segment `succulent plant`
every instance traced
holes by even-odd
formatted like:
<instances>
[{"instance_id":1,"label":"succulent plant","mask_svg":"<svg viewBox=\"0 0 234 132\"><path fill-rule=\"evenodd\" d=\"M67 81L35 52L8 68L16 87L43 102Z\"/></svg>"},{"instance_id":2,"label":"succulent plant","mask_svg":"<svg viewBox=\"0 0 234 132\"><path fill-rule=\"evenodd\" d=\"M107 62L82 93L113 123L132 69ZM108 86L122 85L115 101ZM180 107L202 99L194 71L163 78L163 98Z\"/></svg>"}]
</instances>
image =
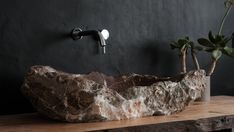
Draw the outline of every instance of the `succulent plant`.
<instances>
[{"instance_id":1,"label":"succulent plant","mask_svg":"<svg viewBox=\"0 0 234 132\"><path fill-rule=\"evenodd\" d=\"M170 44L171 48L174 49L178 49L180 54L179 54L181 61L181 73L186 73L187 71L187 54L189 49L191 49L191 53L193 60L194 63L197 70L200 69L200 68L197 57L196 56L196 51L200 50L203 48L198 46L197 46L193 43L195 42L190 41L189 37L185 37L185 38L178 39L178 40L176 43L175 41Z\"/></svg>"},{"instance_id":2,"label":"succulent plant","mask_svg":"<svg viewBox=\"0 0 234 132\"><path fill-rule=\"evenodd\" d=\"M234 49L230 47L228 47L228 42L232 40L233 36L229 37L225 37L224 35L219 35L213 36L212 32L210 31L208 36L208 40L207 38L202 38L198 39L198 43L206 48L203 49L211 54L212 58L212 62L210 67L207 73L208 76L211 76L213 73L215 69L217 63L220 58L223 54L232 57L234 57Z\"/></svg>"},{"instance_id":3,"label":"succulent plant","mask_svg":"<svg viewBox=\"0 0 234 132\"><path fill-rule=\"evenodd\" d=\"M225 14L222 19L220 26L219 31L217 35L213 36L212 32L210 31L208 35L208 39L204 38L202 38L198 39L198 43L203 46L206 47L205 51L213 53L212 54L212 62L210 67L207 73L208 76L211 76L213 73L215 69L217 63L221 56L224 54L231 57L234 57L234 49L230 47L228 47L228 43L233 39L233 36L229 37L226 37L223 35L222 34L223 27L227 17L229 14L234 4L234 0L226 0L224 4L225 4L226 10Z\"/></svg>"},{"instance_id":4,"label":"succulent plant","mask_svg":"<svg viewBox=\"0 0 234 132\"><path fill-rule=\"evenodd\" d=\"M209 32L208 37L209 38L201 38L197 40L198 42L202 47L195 45L195 43L194 42L189 40L189 37L186 37L182 39L180 39L176 42L174 42L171 44L171 48L174 49L178 49L180 52L181 63L181 67L182 73L186 73L187 71L186 62L187 54L189 47L191 50L191 55L194 63L197 70L201 69L200 68L197 57L196 56L197 51L199 51L203 50L209 53L211 53L212 62L207 73L207 76L211 76L213 73L216 67L216 65L218 61L223 54L234 58L234 48L229 47L228 44L233 38L234 40L234 36L229 37L225 37L222 33L223 27L227 17L231 10L234 5L234 0L226 0L225 3L226 11L224 16L222 19L219 29L218 34L214 36L211 31Z\"/></svg>"},{"instance_id":5,"label":"succulent plant","mask_svg":"<svg viewBox=\"0 0 234 132\"><path fill-rule=\"evenodd\" d=\"M187 37L183 38L185 39L179 39L176 43L175 41L170 44L171 48L173 49L177 49L179 50L179 54L181 61L181 73L186 73L187 71L187 66L186 68L187 62L186 63L187 56L186 58L187 54L187 51L190 45L188 44L189 42Z\"/></svg>"}]
</instances>

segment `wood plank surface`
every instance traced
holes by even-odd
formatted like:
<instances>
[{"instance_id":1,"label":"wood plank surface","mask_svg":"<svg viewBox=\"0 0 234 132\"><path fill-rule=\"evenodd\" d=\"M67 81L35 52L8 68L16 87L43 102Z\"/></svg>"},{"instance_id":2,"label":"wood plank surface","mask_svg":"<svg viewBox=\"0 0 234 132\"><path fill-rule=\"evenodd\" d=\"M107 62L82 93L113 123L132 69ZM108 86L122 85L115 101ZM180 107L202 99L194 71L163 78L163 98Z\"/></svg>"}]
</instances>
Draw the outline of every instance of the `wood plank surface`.
<instances>
[{"instance_id":1,"label":"wood plank surface","mask_svg":"<svg viewBox=\"0 0 234 132\"><path fill-rule=\"evenodd\" d=\"M182 112L168 116L156 116L148 117L117 121L100 122L92 123L67 123L51 120L39 115L36 113L16 115L0 116L0 132L54 132L69 132L92 131L140 131L187 131L185 130L194 131L212 131L216 130L229 129L234 127L234 97L228 96L213 96L210 102L195 102L191 104Z\"/></svg>"}]
</instances>

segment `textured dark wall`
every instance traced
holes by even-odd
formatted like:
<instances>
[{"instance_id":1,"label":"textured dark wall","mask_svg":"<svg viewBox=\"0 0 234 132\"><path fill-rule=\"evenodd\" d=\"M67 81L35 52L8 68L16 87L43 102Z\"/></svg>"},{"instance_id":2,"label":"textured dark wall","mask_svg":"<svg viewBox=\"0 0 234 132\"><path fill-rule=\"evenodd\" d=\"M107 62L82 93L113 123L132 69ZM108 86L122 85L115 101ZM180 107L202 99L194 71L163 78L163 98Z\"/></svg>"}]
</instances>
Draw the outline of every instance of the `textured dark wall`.
<instances>
[{"instance_id":1,"label":"textured dark wall","mask_svg":"<svg viewBox=\"0 0 234 132\"><path fill-rule=\"evenodd\" d=\"M112 75L127 73L153 74L162 76L169 75L176 75L179 71L179 63L177 53L170 50L169 42L181 36L189 35L194 39L206 35L209 30L218 31L217 27L224 12L223 4L223 0L1 0L0 3L0 114L7 114L29 112L33 110L30 104L21 94L19 90L26 72L29 67L33 65L49 65L53 67L67 72L78 73L86 73L92 71L97 71ZM223 94L234 95L234 60L224 57L219 63L217 70L212 78L212 95ZM69 37L69 33L75 27L80 27L83 29L100 29L105 28L110 31L111 37L108 39L107 54L103 55L98 54L98 44L89 37L83 39L78 41L74 41ZM224 29L226 35L234 32L233 26L234 16L234 11L229 18ZM206 68L210 57L200 53L200 60L204 68Z\"/></svg>"}]
</instances>

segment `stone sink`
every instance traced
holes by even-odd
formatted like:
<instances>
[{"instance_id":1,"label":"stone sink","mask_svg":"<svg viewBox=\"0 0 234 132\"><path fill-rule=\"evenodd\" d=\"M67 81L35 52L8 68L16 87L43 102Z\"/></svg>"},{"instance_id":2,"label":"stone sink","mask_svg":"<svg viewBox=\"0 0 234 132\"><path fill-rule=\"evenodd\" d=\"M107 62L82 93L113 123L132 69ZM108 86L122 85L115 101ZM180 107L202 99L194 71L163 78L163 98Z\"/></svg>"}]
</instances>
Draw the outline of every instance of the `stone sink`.
<instances>
[{"instance_id":1,"label":"stone sink","mask_svg":"<svg viewBox=\"0 0 234 132\"><path fill-rule=\"evenodd\" d=\"M118 120L142 117L146 116L169 115L184 110L188 104L200 98L206 86L206 75L204 70L191 71L186 74L175 76L177 77L160 77L149 75L142 75L134 74L115 76L108 76L104 74L96 72L93 72L89 74L71 74L56 70L48 66L32 66L26 76L22 88L22 92L27 97L38 112L52 119L69 122L92 122L97 121Z\"/></svg>"}]
</instances>

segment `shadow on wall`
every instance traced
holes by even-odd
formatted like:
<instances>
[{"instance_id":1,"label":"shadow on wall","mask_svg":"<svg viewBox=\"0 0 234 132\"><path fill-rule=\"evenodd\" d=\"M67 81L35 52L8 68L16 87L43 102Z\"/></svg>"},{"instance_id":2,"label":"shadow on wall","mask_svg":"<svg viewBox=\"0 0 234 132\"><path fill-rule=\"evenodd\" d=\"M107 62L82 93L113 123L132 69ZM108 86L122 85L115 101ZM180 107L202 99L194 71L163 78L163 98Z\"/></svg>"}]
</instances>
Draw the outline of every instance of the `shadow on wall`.
<instances>
[{"instance_id":1,"label":"shadow on wall","mask_svg":"<svg viewBox=\"0 0 234 132\"><path fill-rule=\"evenodd\" d=\"M1 105L0 114L6 114L21 113L30 112L34 111L31 105L28 100L26 100L21 93L19 85L20 87L22 83L22 82L20 77L10 78L6 76L4 77L2 76L0 77L1 81L0 80L1 90L0 95ZM16 111L17 109L17 113Z\"/></svg>"},{"instance_id":2,"label":"shadow on wall","mask_svg":"<svg viewBox=\"0 0 234 132\"><path fill-rule=\"evenodd\" d=\"M53 30L49 31L45 31L41 33L45 33L43 38L41 41L41 43L50 44L57 44L69 39L71 39L71 31L60 31Z\"/></svg>"},{"instance_id":3,"label":"shadow on wall","mask_svg":"<svg viewBox=\"0 0 234 132\"><path fill-rule=\"evenodd\" d=\"M175 52L168 50L170 47L169 42L161 42L154 40L156 41L151 41L145 42L143 47L142 48L142 52L144 56L143 58L148 58L149 63L145 64L149 66L150 66L148 71L146 72L153 74L157 76L172 76L178 74L178 56ZM152 67L154 67L153 71L152 72Z\"/></svg>"},{"instance_id":4,"label":"shadow on wall","mask_svg":"<svg viewBox=\"0 0 234 132\"><path fill-rule=\"evenodd\" d=\"M21 48L18 50L25 50L17 55L7 53L8 50L4 51L0 53L0 57L2 58L0 64L0 88L1 90L0 95L1 105L0 114L11 114L16 112L17 109L17 113L30 112L34 111L31 105L28 100L25 99L21 93L20 88L21 84L22 85L25 72L27 71L29 67L36 64L40 64L41 63L37 60L41 53L45 51L49 48L57 45L69 39L71 39L70 36L70 31L65 32L63 31L54 30L48 31L49 30L38 29L36 33L31 36L27 43L22 44ZM4 69L8 69L9 70L4 70Z\"/></svg>"},{"instance_id":5,"label":"shadow on wall","mask_svg":"<svg viewBox=\"0 0 234 132\"><path fill-rule=\"evenodd\" d=\"M21 63L20 69L22 69L22 74L25 73L25 72L30 66L38 64L38 65L43 64L44 64L43 59L52 58L54 57L52 56L57 56L56 51L61 50L62 45L63 46L66 46L67 43L66 42L70 40L71 40L70 33L72 31L64 31L57 29L50 29L40 28L36 28L34 33L27 38L27 43L26 43L23 45L22 46L23 51L18 58L20 58L20 65ZM50 51L50 54L44 54L49 51ZM54 49L55 53L53 54L52 52ZM50 65L50 62L47 64Z\"/></svg>"},{"instance_id":6,"label":"shadow on wall","mask_svg":"<svg viewBox=\"0 0 234 132\"><path fill-rule=\"evenodd\" d=\"M41 29L37 28L39 29L34 29L34 30L38 31L29 36L28 42L26 46L30 46L31 45L35 48L41 48L37 51L42 51L49 48L54 45L58 46L58 44L64 44L64 40L65 41L70 39L71 41L71 37L70 35L71 31L67 31L55 29L49 29L51 30L45 29Z\"/></svg>"}]
</instances>

